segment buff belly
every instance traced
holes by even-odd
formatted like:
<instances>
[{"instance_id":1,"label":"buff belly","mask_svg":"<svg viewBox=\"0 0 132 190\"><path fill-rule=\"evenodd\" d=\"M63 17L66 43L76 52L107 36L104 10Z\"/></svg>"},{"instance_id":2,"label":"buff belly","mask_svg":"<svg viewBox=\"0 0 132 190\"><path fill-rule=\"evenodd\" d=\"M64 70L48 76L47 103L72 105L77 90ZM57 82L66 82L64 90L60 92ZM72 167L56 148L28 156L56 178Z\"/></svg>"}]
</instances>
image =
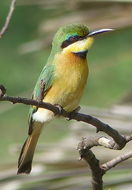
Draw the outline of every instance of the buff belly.
<instances>
[{"instance_id":1,"label":"buff belly","mask_svg":"<svg viewBox=\"0 0 132 190\"><path fill-rule=\"evenodd\" d=\"M49 90L44 98L43 102L48 102L52 104L57 104L62 106L66 111L70 112L77 108L78 106L83 93L84 88L86 84L88 75L88 67L86 59L83 59L71 53L72 54L66 55L57 55L54 62L56 70L55 75L55 80L52 86ZM50 120L54 117L54 115L51 111L41 108L39 108L37 112L33 114L33 119L40 122L46 122Z\"/></svg>"}]
</instances>

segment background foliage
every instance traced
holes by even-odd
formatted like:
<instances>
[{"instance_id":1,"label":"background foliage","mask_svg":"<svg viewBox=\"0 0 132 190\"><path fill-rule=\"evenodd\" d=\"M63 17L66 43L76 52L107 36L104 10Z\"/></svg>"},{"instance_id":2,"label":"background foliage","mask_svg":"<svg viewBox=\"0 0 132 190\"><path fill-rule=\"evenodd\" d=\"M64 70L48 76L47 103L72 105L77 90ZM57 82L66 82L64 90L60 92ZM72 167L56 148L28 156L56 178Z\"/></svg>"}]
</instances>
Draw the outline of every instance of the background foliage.
<instances>
[{"instance_id":1,"label":"background foliage","mask_svg":"<svg viewBox=\"0 0 132 190\"><path fill-rule=\"evenodd\" d=\"M0 41L0 83L6 86L10 95L19 95L25 97L30 97L36 81L43 66L45 64L50 51L52 38L58 27L64 24L76 22L86 23L91 29L106 27L116 28L115 32L101 36L96 39L93 47L89 52L88 58L90 70L90 74L85 93L80 104L86 106L104 108L109 108L116 104L127 105L132 103L132 55L131 51L132 43L132 27L131 16L132 5L126 1L121 3L107 1L103 2L95 1L68 1L68 2L56 0L57 1L46 1L20 0L18 2L7 33L5 35ZM8 103L0 103L0 169L16 168L18 153L14 153L14 148L16 151L16 145L22 144L25 139L27 130L27 122L28 106L20 105L11 105ZM46 128L41 136L40 143L56 143L71 134L69 126L69 122L60 119L53 122ZM0 4L0 26L2 27L3 24L8 11L10 1L2 1ZM64 169L69 166L63 164ZM117 175L117 171L112 175ZM38 161L39 157L34 160ZM125 171L128 173L127 168Z\"/></svg>"}]
</instances>

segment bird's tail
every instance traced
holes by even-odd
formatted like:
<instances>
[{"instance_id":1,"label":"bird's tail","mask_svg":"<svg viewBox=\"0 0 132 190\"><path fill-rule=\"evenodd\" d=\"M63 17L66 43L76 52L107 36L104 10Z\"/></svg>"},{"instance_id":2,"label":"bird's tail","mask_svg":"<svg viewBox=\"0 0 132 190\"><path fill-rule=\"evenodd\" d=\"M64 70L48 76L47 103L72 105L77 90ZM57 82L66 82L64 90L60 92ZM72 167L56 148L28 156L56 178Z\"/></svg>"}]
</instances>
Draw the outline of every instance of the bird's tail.
<instances>
[{"instance_id":1,"label":"bird's tail","mask_svg":"<svg viewBox=\"0 0 132 190\"><path fill-rule=\"evenodd\" d=\"M18 162L18 169L17 174L24 173L29 174L31 170L32 166L32 162L34 153L37 143L39 136L41 131L42 125L40 126L36 126L33 130L31 134L29 135L24 144L21 151Z\"/></svg>"}]
</instances>

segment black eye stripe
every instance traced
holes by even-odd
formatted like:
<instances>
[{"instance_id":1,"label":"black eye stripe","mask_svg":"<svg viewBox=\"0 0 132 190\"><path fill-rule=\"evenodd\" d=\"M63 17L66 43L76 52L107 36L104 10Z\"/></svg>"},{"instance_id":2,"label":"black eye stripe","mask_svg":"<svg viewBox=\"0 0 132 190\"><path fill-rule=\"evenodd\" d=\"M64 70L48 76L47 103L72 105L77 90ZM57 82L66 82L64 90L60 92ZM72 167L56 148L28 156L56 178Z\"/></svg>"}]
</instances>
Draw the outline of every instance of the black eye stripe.
<instances>
[{"instance_id":1,"label":"black eye stripe","mask_svg":"<svg viewBox=\"0 0 132 190\"><path fill-rule=\"evenodd\" d=\"M73 43L67 40L66 40L62 42L61 47L62 48L64 48Z\"/></svg>"},{"instance_id":2,"label":"black eye stripe","mask_svg":"<svg viewBox=\"0 0 132 190\"><path fill-rule=\"evenodd\" d=\"M64 48L73 43L77 41L81 40L85 38L85 36L81 37L83 36L72 36L70 37L66 40L62 42L61 47L62 48Z\"/></svg>"}]
</instances>

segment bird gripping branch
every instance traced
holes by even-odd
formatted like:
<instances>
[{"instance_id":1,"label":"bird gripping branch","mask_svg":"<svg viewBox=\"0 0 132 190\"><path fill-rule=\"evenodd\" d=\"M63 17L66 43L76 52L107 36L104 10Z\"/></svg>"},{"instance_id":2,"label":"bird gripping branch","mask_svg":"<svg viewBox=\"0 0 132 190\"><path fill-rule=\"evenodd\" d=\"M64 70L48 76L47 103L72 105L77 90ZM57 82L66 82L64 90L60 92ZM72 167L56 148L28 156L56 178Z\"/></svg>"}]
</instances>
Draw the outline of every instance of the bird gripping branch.
<instances>
[{"instance_id":1,"label":"bird gripping branch","mask_svg":"<svg viewBox=\"0 0 132 190\"><path fill-rule=\"evenodd\" d=\"M113 29L103 29L90 32L87 26L80 24L71 24L73 25L68 25L60 28L55 35L52 44L52 49L46 65L44 67L39 77L33 92L32 99L42 101L55 105L59 105L68 112L71 112L77 108L83 93L84 89L86 85L89 71L86 57L91 46L93 42L95 36L102 33L111 31ZM39 108L35 106L31 106L29 114L29 126L28 137L23 146L19 157L18 164L18 174L23 173L30 173L32 166L32 162L34 153L39 136L42 130L43 125L44 125L55 117L54 113L48 110L43 108Z\"/></svg>"}]
</instances>

